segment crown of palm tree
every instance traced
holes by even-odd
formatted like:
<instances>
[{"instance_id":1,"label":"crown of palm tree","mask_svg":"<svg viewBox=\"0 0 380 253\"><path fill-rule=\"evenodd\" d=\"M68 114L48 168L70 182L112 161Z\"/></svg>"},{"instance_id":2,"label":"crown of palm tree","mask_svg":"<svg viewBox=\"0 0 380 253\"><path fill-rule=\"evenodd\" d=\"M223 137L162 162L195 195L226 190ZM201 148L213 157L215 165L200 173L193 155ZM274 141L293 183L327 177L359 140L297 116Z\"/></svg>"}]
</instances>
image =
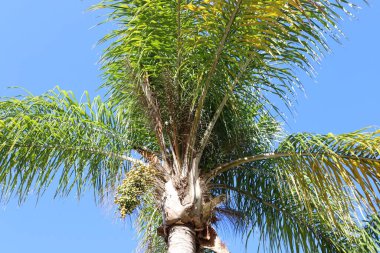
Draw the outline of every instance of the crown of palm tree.
<instances>
[{"instance_id":1,"label":"crown of palm tree","mask_svg":"<svg viewBox=\"0 0 380 253\"><path fill-rule=\"evenodd\" d=\"M83 101L77 101L72 93L57 88L39 96L27 95L20 98L6 98L0 101L0 183L2 199L7 199L15 193L22 202L32 189L40 196L54 179L59 178L58 195L65 195L75 188L79 194L89 184L100 198L116 188L116 200L122 216L138 211L137 225L141 236L141 248L146 252L165 252L172 230L178 225L187 225L195 235L197 248L204 251L229 252L217 235L217 226L226 221L231 221L232 228L248 237L259 232L261 241L269 241L273 251L310 252L377 252L379 248L378 214L380 201L380 131L369 129L338 135L330 134L324 135L305 133L286 135L281 128L281 108L290 107L302 86L296 75L299 70L313 73L312 64L329 50L326 37L338 40L337 20L354 5L346 1L312 0L204 0L200 1L136 0L106 0L93 7L110 9L108 21L117 23L119 27L103 38L110 43L103 56L104 87L108 90L107 101L103 103L99 97L91 101L87 93Z\"/></svg>"}]
</instances>

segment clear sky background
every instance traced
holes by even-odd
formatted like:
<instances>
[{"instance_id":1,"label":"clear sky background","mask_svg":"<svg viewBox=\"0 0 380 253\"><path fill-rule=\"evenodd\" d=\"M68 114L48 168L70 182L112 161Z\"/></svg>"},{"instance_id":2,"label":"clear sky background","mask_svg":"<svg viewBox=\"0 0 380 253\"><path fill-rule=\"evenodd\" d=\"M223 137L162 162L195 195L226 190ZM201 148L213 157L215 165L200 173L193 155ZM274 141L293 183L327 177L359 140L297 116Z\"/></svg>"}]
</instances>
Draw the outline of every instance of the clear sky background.
<instances>
[{"instance_id":1,"label":"clear sky background","mask_svg":"<svg viewBox=\"0 0 380 253\"><path fill-rule=\"evenodd\" d=\"M109 26L90 28L102 20L101 14L84 11L97 1L91 0L52 1L48 0L20 0L16 1L2 1L0 9L0 96L10 96L21 92L7 89L8 86L23 86L35 94L39 94L57 85L64 89L70 89L80 96L84 90L88 90L94 95L98 94L97 88L101 82L98 61L101 54L101 47L95 47L96 41L109 30ZM333 52L324 59L321 66L316 68L319 74L315 80L303 78L306 91L306 96L300 92L295 117L289 116L287 128L289 132L303 131L325 133L341 133L355 130L368 126L380 126L380 4L373 0L370 7L366 7L357 14L358 18L350 22L346 17L342 26L348 39L343 40L343 45L332 44ZM33 252L44 253L75 253L132 252L136 244L135 237L130 221L122 222L111 209L111 205L96 206L89 191L79 202L74 194L65 199L53 199L51 190L37 203L33 196L24 204L19 207L16 200L0 207L0 252L9 253ZM233 252L244 252L244 245L241 239L222 233ZM254 243L248 247L250 252L254 252Z\"/></svg>"}]
</instances>

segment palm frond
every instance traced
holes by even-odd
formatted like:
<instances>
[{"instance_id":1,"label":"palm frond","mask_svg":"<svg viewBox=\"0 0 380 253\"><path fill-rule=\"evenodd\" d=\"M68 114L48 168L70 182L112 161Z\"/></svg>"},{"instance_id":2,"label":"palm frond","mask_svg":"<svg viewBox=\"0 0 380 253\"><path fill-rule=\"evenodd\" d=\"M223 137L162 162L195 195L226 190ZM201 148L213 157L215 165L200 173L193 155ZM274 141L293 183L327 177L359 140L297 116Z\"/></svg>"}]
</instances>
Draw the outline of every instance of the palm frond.
<instances>
[{"instance_id":1,"label":"palm frond","mask_svg":"<svg viewBox=\"0 0 380 253\"><path fill-rule=\"evenodd\" d=\"M348 196L352 196L356 201L375 211L379 208L380 202L379 196L380 182L380 130L372 132L359 131L347 134L334 135L330 133L326 135L296 134L289 136L285 141L281 143L275 153L280 153L295 152L291 157L279 159L282 163L286 161L289 163L288 167L294 176L298 175L296 169L301 168L306 177L300 178L301 184L307 180L311 181L315 186L318 194L328 193L331 198L338 193L345 192Z\"/></svg>"},{"instance_id":2,"label":"palm frond","mask_svg":"<svg viewBox=\"0 0 380 253\"><path fill-rule=\"evenodd\" d=\"M340 34L337 23L343 12L347 12L353 5L345 1L308 1L268 0L260 2L250 0L236 1L223 0L209 1L198 0L188 1L174 1L104 0L93 8L106 8L110 10L108 21L117 22L118 28L110 34L105 36L104 41L112 41L103 56L104 85L109 91L110 101L123 107L137 129L147 129L156 134L155 138L147 132L141 133L155 143L155 149L161 149L162 158L169 157L175 165L176 170L187 168L194 157L200 160L211 136L222 116L224 111L241 111L248 112L242 125L252 120L248 108L254 109L260 107L271 114L282 114L279 105L273 98L277 97L290 108L295 97L297 88L303 89L296 75L296 69L312 72L312 62L317 61L328 49L326 36L337 38Z\"/></svg>"},{"instance_id":3,"label":"palm frond","mask_svg":"<svg viewBox=\"0 0 380 253\"><path fill-rule=\"evenodd\" d=\"M373 241L377 246L380 250L380 215L375 213L375 214L368 216L366 220L366 224L364 228L371 237Z\"/></svg>"},{"instance_id":4,"label":"palm frond","mask_svg":"<svg viewBox=\"0 0 380 253\"><path fill-rule=\"evenodd\" d=\"M119 117L112 108L97 97L92 101L86 92L84 96L84 102L78 102L72 93L57 88L39 96L28 95L15 98L3 98L0 102L0 157L0 185L2 198L6 199L13 194L17 195L20 201L24 200L31 191L39 197L54 179L58 179L59 184L55 194L67 194L75 187L79 195L88 183L100 197L108 188L115 186L124 172L129 168L129 163L138 161L129 157L134 142L127 143L130 136L127 127L128 123L123 117Z\"/></svg>"},{"instance_id":5,"label":"palm frond","mask_svg":"<svg viewBox=\"0 0 380 253\"><path fill-rule=\"evenodd\" d=\"M335 223L330 222L325 204L321 201L302 201L293 194L297 190L291 182L287 182L287 176L278 177L282 172L279 167L277 173L266 164L256 164L256 170L245 170L229 171L222 174L213 180L213 188L214 194L226 194L229 200L226 205L243 215L242 222L234 224L240 227L248 239L252 237L261 242L263 247L269 247L271 252L378 252L379 248L369 231L375 232L374 226L366 227L364 222L357 219L356 215L350 210L341 211L339 203L329 203L339 221ZM320 199L316 192L314 192L314 199Z\"/></svg>"},{"instance_id":6,"label":"palm frond","mask_svg":"<svg viewBox=\"0 0 380 253\"><path fill-rule=\"evenodd\" d=\"M138 215L135 221L135 226L137 231L139 235L139 243L137 251L147 253L163 253L167 252L167 246L163 237L159 235L157 230L162 224L162 211L157 205L157 201L152 193L151 194L148 190L142 199L143 203L138 211Z\"/></svg>"},{"instance_id":7,"label":"palm frond","mask_svg":"<svg viewBox=\"0 0 380 253\"><path fill-rule=\"evenodd\" d=\"M220 120L216 122L213 133L211 135L200 162L201 174L214 173L214 168L221 164L238 159L242 156L257 153L270 152L273 148L275 141L281 138L282 133L280 123L273 119L265 110L260 107L254 108L245 107L241 106L238 110L237 108L226 107L221 115Z\"/></svg>"},{"instance_id":8,"label":"palm frond","mask_svg":"<svg viewBox=\"0 0 380 253\"><path fill-rule=\"evenodd\" d=\"M319 250L323 252L377 252L379 249L372 233L378 233L375 226L364 228L363 219L379 211L380 163L380 140L379 131L368 132L362 131L337 135L330 134L324 135L314 135L305 133L289 135L273 152L244 157L218 166L205 175L219 190L214 194L231 194L231 207L242 213L248 214L248 223L259 228L260 234L270 240L272 245L278 245L278 250L285 246L293 252L300 252L301 249L307 252L315 252Z\"/></svg>"},{"instance_id":9,"label":"palm frond","mask_svg":"<svg viewBox=\"0 0 380 253\"><path fill-rule=\"evenodd\" d=\"M305 133L301 134L294 134L285 139L273 153L267 153L244 157L217 167L209 173L209 177L243 164L256 161L265 161L282 170L287 179L294 187L299 189L304 185L306 190L310 182L313 183L314 191L328 203L330 198L335 199L336 202L342 193L346 196L351 196L347 201L343 201L343 206L353 208L355 203L359 203L375 211L379 208L380 203L378 194L380 177L379 173L380 163L380 154L379 145L380 141L379 130L372 132L366 132L360 131L347 134L334 135L330 133L326 135L314 135ZM295 192L301 200L309 201L309 193L301 191Z\"/></svg>"}]
</instances>

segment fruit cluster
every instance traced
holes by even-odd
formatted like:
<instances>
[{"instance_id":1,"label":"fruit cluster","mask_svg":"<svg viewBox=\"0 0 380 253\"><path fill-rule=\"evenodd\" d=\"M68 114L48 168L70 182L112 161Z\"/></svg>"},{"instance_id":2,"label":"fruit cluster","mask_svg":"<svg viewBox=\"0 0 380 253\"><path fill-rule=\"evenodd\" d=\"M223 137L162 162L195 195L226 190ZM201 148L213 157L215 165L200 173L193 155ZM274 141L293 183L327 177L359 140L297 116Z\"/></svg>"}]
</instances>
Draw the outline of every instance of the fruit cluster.
<instances>
[{"instance_id":1,"label":"fruit cluster","mask_svg":"<svg viewBox=\"0 0 380 253\"><path fill-rule=\"evenodd\" d=\"M135 165L126 175L121 185L117 187L114 203L118 205L118 209L122 218L125 218L125 216L131 214L141 203L141 197L146 193L152 188L157 171L153 166Z\"/></svg>"}]
</instances>

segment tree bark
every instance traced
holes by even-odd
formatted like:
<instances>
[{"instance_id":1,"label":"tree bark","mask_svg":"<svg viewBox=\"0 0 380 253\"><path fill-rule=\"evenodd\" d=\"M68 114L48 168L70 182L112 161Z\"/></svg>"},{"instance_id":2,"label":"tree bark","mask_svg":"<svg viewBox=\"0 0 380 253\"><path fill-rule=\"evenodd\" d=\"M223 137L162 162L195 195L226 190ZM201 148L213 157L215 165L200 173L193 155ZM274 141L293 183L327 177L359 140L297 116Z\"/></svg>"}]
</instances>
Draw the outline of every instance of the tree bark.
<instances>
[{"instance_id":1,"label":"tree bark","mask_svg":"<svg viewBox=\"0 0 380 253\"><path fill-rule=\"evenodd\" d=\"M169 229L168 244L168 253L196 253L196 246L195 231L191 227L184 225L174 225Z\"/></svg>"}]
</instances>

